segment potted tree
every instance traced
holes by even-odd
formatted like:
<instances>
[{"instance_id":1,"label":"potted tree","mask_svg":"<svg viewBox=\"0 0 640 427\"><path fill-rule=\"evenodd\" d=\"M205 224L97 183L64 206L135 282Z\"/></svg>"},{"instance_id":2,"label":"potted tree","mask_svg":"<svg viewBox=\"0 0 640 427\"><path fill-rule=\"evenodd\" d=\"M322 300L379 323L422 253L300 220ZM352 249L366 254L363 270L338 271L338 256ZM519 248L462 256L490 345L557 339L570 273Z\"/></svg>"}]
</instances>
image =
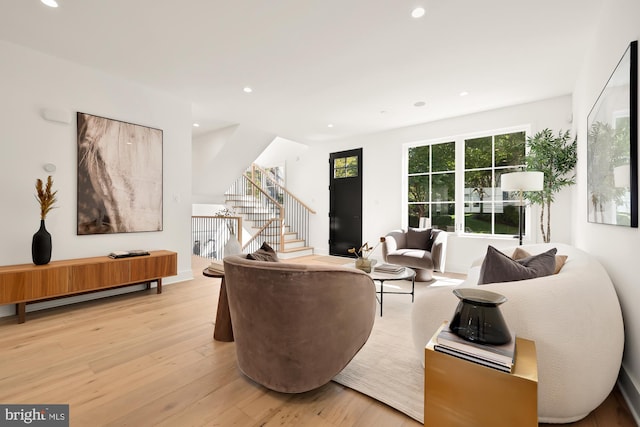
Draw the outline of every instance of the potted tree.
<instances>
[{"instance_id":1,"label":"potted tree","mask_svg":"<svg viewBox=\"0 0 640 427\"><path fill-rule=\"evenodd\" d=\"M528 138L529 151L525 158L527 170L532 171L539 171L544 173L543 191L525 193L525 198L535 205L541 205L540 220L540 228L544 242L548 243L551 239L550 221L551 217L551 205L554 201L555 194L565 187L575 184L575 175L574 171L577 161L577 141L575 137L572 139L568 130L564 132L560 130L557 135L547 128ZM545 228L545 215L546 217L546 231Z\"/></svg>"}]
</instances>

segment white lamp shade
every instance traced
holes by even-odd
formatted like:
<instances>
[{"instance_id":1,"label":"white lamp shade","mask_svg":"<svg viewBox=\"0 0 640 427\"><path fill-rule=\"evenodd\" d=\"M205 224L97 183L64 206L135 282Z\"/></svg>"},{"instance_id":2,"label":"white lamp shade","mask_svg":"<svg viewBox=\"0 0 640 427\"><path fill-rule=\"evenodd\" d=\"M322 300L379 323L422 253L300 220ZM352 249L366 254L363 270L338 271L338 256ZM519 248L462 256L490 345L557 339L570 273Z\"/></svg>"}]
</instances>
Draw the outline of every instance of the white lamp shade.
<instances>
[{"instance_id":1,"label":"white lamp shade","mask_svg":"<svg viewBox=\"0 0 640 427\"><path fill-rule=\"evenodd\" d=\"M540 191L543 189L544 177L544 173L536 171L527 171L525 172L516 172L504 174L501 177L501 189L504 191Z\"/></svg>"},{"instance_id":2,"label":"white lamp shade","mask_svg":"<svg viewBox=\"0 0 640 427\"><path fill-rule=\"evenodd\" d=\"M613 169L614 177L614 186L618 188L624 188L630 186L630 164L618 166Z\"/></svg>"}]
</instances>

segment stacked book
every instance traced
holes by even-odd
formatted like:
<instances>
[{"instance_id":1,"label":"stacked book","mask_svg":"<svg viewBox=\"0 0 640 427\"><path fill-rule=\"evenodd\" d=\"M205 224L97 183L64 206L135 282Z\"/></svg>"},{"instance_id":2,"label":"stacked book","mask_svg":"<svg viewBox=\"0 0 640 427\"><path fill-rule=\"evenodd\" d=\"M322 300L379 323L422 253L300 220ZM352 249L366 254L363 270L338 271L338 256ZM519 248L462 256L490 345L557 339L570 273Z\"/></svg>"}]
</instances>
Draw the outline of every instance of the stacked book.
<instances>
[{"instance_id":1,"label":"stacked book","mask_svg":"<svg viewBox=\"0 0 640 427\"><path fill-rule=\"evenodd\" d=\"M375 271L381 272L384 273L389 273L393 274L402 272L404 269L404 267L399 265L387 264L386 263L374 267Z\"/></svg>"},{"instance_id":2,"label":"stacked book","mask_svg":"<svg viewBox=\"0 0 640 427\"><path fill-rule=\"evenodd\" d=\"M148 251L144 250L130 250L128 251L116 251L112 252L108 255L109 257L114 259L132 257L151 255Z\"/></svg>"},{"instance_id":3,"label":"stacked book","mask_svg":"<svg viewBox=\"0 0 640 427\"><path fill-rule=\"evenodd\" d=\"M512 338L510 342L505 344L500 345L482 344L465 340L452 332L449 328L447 323L441 329L437 336L434 345L434 350L439 352L444 353L508 373L512 372L515 353L515 336L512 332Z\"/></svg>"},{"instance_id":4,"label":"stacked book","mask_svg":"<svg viewBox=\"0 0 640 427\"><path fill-rule=\"evenodd\" d=\"M207 268L208 271L215 274L224 274L224 265L222 260L213 260Z\"/></svg>"}]
</instances>

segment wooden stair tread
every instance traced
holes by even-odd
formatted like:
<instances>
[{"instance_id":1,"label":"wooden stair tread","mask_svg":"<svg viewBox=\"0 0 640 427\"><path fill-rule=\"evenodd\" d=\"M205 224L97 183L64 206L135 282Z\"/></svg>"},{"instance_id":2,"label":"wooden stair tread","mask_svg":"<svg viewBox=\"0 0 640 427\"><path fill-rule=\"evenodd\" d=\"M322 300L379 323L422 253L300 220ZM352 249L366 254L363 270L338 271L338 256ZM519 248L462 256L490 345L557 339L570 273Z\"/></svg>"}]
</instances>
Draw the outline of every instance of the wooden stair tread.
<instances>
[{"instance_id":1,"label":"wooden stair tread","mask_svg":"<svg viewBox=\"0 0 640 427\"><path fill-rule=\"evenodd\" d=\"M291 253L306 250L311 250L314 248L306 246L304 247L298 247L289 249L279 250L276 252L281 253Z\"/></svg>"}]
</instances>

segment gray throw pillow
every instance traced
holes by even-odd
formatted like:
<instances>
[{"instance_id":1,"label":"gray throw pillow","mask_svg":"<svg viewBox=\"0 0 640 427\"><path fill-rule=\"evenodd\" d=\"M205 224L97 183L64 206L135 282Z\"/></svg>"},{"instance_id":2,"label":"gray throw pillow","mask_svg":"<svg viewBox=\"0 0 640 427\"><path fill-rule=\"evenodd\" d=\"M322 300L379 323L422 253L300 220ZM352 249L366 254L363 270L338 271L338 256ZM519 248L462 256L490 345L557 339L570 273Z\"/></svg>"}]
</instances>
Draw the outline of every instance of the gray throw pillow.
<instances>
[{"instance_id":1,"label":"gray throw pillow","mask_svg":"<svg viewBox=\"0 0 640 427\"><path fill-rule=\"evenodd\" d=\"M265 241L260 248L256 251L252 253L247 254L246 258L252 260L264 261L273 262L279 262L279 258L278 258L276 253Z\"/></svg>"},{"instance_id":2,"label":"gray throw pillow","mask_svg":"<svg viewBox=\"0 0 640 427\"><path fill-rule=\"evenodd\" d=\"M407 248L427 250L431 236L431 228L427 229L421 229L409 228L407 231Z\"/></svg>"},{"instance_id":3,"label":"gray throw pillow","mask_svg":"<svg viewBox=\"0 0 640 427\"><path fill-rule=\"evenodd\" d=\"M478 283L479 285L493 283L516 281L541 277L553 274L555 269L555 256L557 251L556 247L543 253L525 258L517 261L504 254L492 246L489 246L484 260L482 264Z\"/></svg>"}]
</instances>

